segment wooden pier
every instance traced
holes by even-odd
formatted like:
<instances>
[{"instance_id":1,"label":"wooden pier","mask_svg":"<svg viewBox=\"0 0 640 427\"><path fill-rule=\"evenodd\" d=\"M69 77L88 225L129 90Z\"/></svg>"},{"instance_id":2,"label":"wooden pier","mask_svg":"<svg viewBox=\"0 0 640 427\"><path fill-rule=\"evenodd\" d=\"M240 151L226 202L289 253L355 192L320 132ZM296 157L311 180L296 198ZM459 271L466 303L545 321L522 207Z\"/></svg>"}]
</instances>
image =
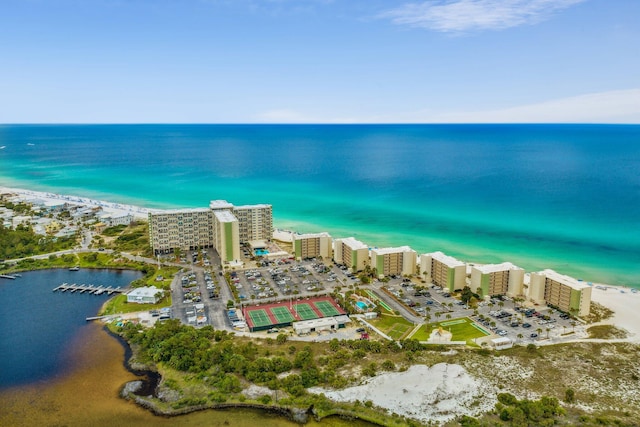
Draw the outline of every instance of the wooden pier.
<instances>
[{"instance_id":1,"label":"wooden pier","mask_svg":"<svg viewBox=\"0 0 640 427\"><path fill-rule=\"evenodd\" d=\"M106 286L102 285L98 285L72 284L64 283L53 289L54 292L58 291L62 292L66 292L75 293L75 292L82 293L88 293L96 295L100 295L105 293L109 295L116 293L121 293L125 291L119 287Z\"/></svg>"}]
</instances>

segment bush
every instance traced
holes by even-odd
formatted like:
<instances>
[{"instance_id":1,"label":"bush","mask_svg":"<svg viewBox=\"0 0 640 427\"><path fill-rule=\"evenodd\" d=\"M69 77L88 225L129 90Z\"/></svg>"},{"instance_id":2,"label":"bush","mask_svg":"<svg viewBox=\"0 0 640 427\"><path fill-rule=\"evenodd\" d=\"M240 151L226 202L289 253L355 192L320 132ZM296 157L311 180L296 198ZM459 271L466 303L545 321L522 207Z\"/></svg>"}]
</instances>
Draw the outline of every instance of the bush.
<instances>
[{"instance_id":1,"label":"bush","mask_svg":"<svg viewBox=\"0 0 640 427\"><path fill-rule=\"evenodd\" d=\"M575 391L571 388L569 388L565 390L565 396L564 401L568 403L573 403L575 400Z\"/></svg>"},{"instance_id":2,"label":"bush","mask_svg":"<svg viewBox=\"0 0 640 427\"><path fill-rule=\"evenodd\" d=\"M270 403L271 403L272 399L270 395L263 395L257 400L260 402L266 405Z\"/></svg>"}]
</instances>

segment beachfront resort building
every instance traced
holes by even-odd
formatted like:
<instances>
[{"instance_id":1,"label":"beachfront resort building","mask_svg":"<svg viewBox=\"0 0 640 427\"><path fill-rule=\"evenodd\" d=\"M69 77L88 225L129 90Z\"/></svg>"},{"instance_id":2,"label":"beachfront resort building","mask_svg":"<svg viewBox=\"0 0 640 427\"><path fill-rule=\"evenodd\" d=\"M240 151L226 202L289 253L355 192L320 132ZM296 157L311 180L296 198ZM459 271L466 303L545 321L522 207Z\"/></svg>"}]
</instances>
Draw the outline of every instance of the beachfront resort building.
<instances>
[{"instance_id":1,"label":"beachfront resort building","mask_svg":"<svg viewBox=\"0 0 640 427\"><path fill-rule=\"evenodd\" d=\"M149 213L149 223L150 243L152 248L156 254L163 253L172 253L175 249L186 250L193 250L197 248L207 248L214 247L213 220L213 216L211 210L204 208L190 209L168 210L160 213Z\"/></svg>"},{"instance_id":2,"label":"beachfront resort building","mask_svg":"<svg viewBox=\"0 0 640 427\"><path fill-rule=\"evenodd\" d=\"M523 294L524 273L524 269L516 266L511 263L507 262L499 264L490 264L472 267L471 272L470 288L474 291L484 296L503 295L507 295L511 297L519 296Z\"/></svg>"},{"instance_id":3,"label":"beachfront resort building","mask_svg":"<svg viewBox=\"0 0 640 427\"><path fill-rule=\"evenodd\" d=\"M185 250L193 250L199 248L215 248L219 253L223 261L240 260L240 245L255 240L271 240L273 227L272 220L272 206L267 204L236 206L224 200L215 200L210 202L209 208L204 208L169 210L149 213L149 222L150 244L155 253L173 253L176 249Z\"/></svg>"},{"instance_id":4,"label":"beachfront resort building","mask_svg":"<svg viewBox=\"0 0 640 427\"><path fill-rule=\"evenodd\" d=\"M463 262L458 260L439 251L431 253L420 255L420 269L426 281L451 291L462 289L466 286L466 266Z\"/></svg>"},{"instance_id":5,"label":"beachfront resort building","mask_svg":"<svg viewBox=\"0 0 640 427\"><path fill-rule=\"evenodd\" d=\"M239 238L241 242L247 242L265 240L272 240L273 230L272 205L259 204L257 205L234 206L232 213L238 218L239 224Z\"/></svg>"},{"instance_id":6,"label":"beachfront resort building","mask_svg":"<svg viewBox=\"0 0 640 427\"><path fill-rule=\"evenodd\" d=\"M295 257L299 260L320 257L324 259L331 259L332 253L332 238L328 233L324 232L323 233L307 234L293 234L293 248Z\"/></svg>"},{"instance_id":7,"label":"beachfront resort building","mask_svg":"<svg viewBox=\"0 0 640 427\"><path fill-rule=\"evenodd\" d=\"M369 262L370 260L368 246L352 237L347 237L349 238L336 239L333 244L334 254L333 258L336 263L344 265L350 268L354 272L362 271Z\"/></svg>"},{"instance_id":8,"label":"beachfront resort building","mask_svg":"<svg viewBox=\"0 0 640 427\"><path fill-rule=\"evenodd\" d=\"M267 204L246 205L236 206L224 200L214 200L210 202L210 209L213 211L230 211L238 220L240 242L245 243L252 241L267 240L271 240L273 233L273 229L272 206Z\"/></svg>"},{"instance_id":9,"label":"beachfront resort building","mask_svg":"<svg viewBox=\"0 0 640 427\"><path fill-rule=\"evenodd\" d=\"M213 212L214 224L214 245L223 263L241 260L240 259L239 221L230 211L222 210Z\"/></svg>"},{"instance_id":10,"label":"beachfront resort building","mask_svg":"<svg viewBox=\"0 0 640 427\"><path fill-rule=\"evenodd\" d=\"M562 311L579 316L585 316L590 313L591 297L592 288L588 285L576 279L556 272L550 268L539 272L530 274L530 281L528 289L528 296L533 302L541 304L544 303L556 307Z\"/></svg>"},{"instance_id":11,"label":"beachfront resort building","mask_svg":"<svg viewBox=\"0 0 640 427\"><path fill-rule=\"evenodd\" d=\"M416 270L417 257L417 253L408 246L391 248L375 248L370 251L371 266L376 269L377 273L380 277L396 275L410 275L415 274Z\"/></svg>"}]
</instances>

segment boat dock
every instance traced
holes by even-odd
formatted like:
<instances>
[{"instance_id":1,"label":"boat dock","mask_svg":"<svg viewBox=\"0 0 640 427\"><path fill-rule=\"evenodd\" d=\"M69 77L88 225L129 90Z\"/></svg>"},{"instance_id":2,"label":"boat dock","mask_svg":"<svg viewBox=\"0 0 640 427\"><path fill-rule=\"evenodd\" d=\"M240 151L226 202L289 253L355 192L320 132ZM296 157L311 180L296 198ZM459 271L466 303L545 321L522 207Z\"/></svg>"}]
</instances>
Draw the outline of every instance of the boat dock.
<instances>
[{"instance_id":1,"label":"boat dock","mask_svg":"<svg viewBox=\"0 0 640 427\"><path fill-rule=\"evenodd\" d=\"M76 292L81 293L85 293L85 292L96 295L100 295L105 293L109 295L116 293L121 293L125 291L119 287L106 286L102 285L98 285L72 284L64 283L53 289L54 292L58 291L63 292L67 292L74 293Z\"/></svg>"},{"instance_id":2,"label":"boat dock","mask_svg":"<svg viewBox=\"0 0 640 427\"><path fill-rule=\"evenodd\" d=\"M0 278L9 279L16 279L17 276L11 275L0 274Z\"/></svg>"}]
</instances>

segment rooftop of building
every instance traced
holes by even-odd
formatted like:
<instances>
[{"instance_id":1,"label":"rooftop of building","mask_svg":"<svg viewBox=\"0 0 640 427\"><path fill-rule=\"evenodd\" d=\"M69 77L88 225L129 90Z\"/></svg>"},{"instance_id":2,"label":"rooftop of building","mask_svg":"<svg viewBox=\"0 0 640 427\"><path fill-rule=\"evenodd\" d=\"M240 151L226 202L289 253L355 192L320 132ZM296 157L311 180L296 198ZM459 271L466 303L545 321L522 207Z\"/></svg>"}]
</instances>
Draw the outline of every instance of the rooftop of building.
<instances>
[{"instance_id":1,"label":"rooftop of building","mask_svg":"<svg viewBox=\"0 0 640 427\"><path fill-rule=\"evenodd\" d=\"M408 246L402 246L400 247L375 248L372 249L371 252L378 255L381 255L397 253L416 252Z\"/></svg>"},{"instance_id":2,"label":"rooftop of building","mask_svg":"<svg viewBox=\"0 0 640 427\"><path fill-rule=\"evenodd\" d=\"M261 209L265 209L270 208L273 206L269 204L254 204L252 205L248 205L234 206L233 209L236 210L244 210Z\"/></svg>"},{"instance_id":3,"label":"rooftop of building","mask_svg":"<svg viewBox=\"0 0 640 427\"><path fill-rule=\"evenodd\" d=\"M150 286L148 287L142 287L136 288L129 292L128 294L129 296L142 297L154 297L159 291L159 289L154 286Z\"/></svg>"},{"instance_id":4,"label":"rooftop of building","mask_svg":"<svg viewBox=\"0 0 640 427\"><path fill-rule=\"evenodd\" d=\"M561 274L551 269L546 269L537 273L544 276L547 278L551 279L568 286L572 287L573 289L580 290L586 288L590 288L589 285L579 280L569 276Z\"/></svg>"},{"instance_id":5,"label":"rooftop of building","mask_svg":"<svg viewBox=\"0 0 640 427\"><path fill-rule=\"evenodd\" d=\"M319 238L323 237L330 238L331 236L326 232L323 232L319 233L314 233L298 234L294 234L294 240L306 239L313 238Z\"/></svg>"},{"instance_id":6,"label":"rooftop of building","mask_svg":"<svg viewBox=\"0 0 640 427\"><path fill-rule=\"evenodd\" d=\"M239 220L229 211L224 210L222 211L215 211L213 212L219 222L236 222Z\"/></svg>"},{"instance_id":7,"label":"rooftop of building","mask_svg":"<svg viewBox=\"0 0 640 427\"><path fill-rule=\"evenodd\" d=\"M210 209L204 208L183 208L181 209L177 209L159 210L154 212L150 212L150 215L153 216L177 214L186 213L205 213L210 212Z\"/></svg>"},{"instance_id":8,"label":"rooftop of building","mask_svg":"<svg viewBox=\"0 0 640 427\"><path fill-rule=\"evenodd\" d=\"M512 270L523 270L523 269L509 262L505 262L498 264L489 264L476 266L472 267L476 269L485 274L503 271Z\"/></svg>"},{"instance_id":9,"label":"rooftop of building","mask_svg":"<svg viewBox=\"0 0 640 427\"><path fill-rule=\"evenodd\" d=\"M209 208L213 210L224 209L232 209L234 206L230 203L225 200L211 200L209 206Z\"/></svg>"},{"instance_id":10,"label":"rooftop of building","mask_svg":"<svg viewBox=\"0 0 640 427\"><path fill-rule=\"evenodd\" d=\"M443 252L438 251L426 254L424 255L430 256L434 259L450 267L455 267L464 266L465 263L451 256L445 255Z\"/></svg>"},{"instance_id":11,"label":"rooftop of building","mask_svg":"<svg viewBox=\"0 0 640 427\"><path fill-rule=\"evenodd\" d=\"M349 237L347 238L343 238L335 240L341 242L349 246L352 250L363 249L368 249L368 246L353 237Z\"/></svg>"}]
</instances>

